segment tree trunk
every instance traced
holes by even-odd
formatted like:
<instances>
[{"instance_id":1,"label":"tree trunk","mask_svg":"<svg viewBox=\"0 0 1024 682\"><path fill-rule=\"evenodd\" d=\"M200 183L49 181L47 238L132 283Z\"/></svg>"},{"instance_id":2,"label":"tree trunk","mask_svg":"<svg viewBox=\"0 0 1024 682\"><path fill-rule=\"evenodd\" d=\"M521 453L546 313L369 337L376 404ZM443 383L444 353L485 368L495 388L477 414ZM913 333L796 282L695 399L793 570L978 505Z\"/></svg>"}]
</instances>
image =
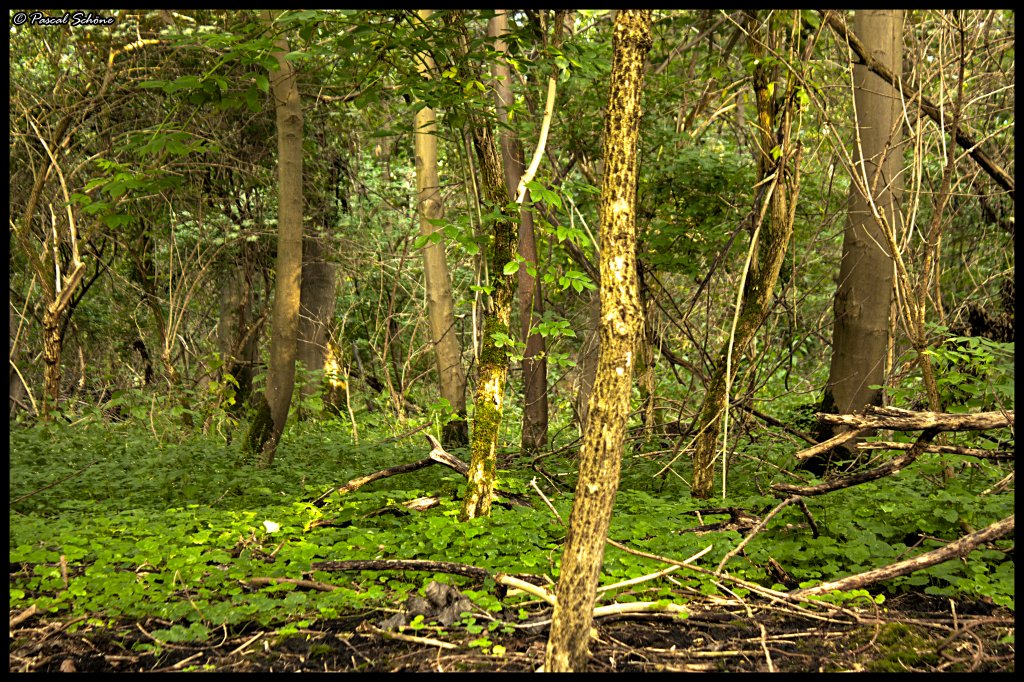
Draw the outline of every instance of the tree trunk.
<instances>
[{"instance_id":1,"label":"tree trunk","mask_svg":"<svg viewBox=\"0 0 1024 682\"><path fill-rule=\"evenodd\" d=\"M773 292L792 233L798 182L799 150L790 139L791 119L789 115L792 97L785 97L786 107L781 112L775 113L775 100L770 91L772 77L763 60L766 51L764 42L771 37L765 25L760 27L752 11L747 22L750 29L750 50L757 61L753 76L757 105L757 149L759 182L773 173L777 176L768 186L763 200L769 202L766 220L760 221L760 208L755 198L755 205L751 253L750 274L743 288L742 301L731 340L727 339L719 353L697 422L698 434L693 455L692 497L705 499L712 495L716 448L738 360L745 351L767 315ZM776 160L772 155L774 148L782 151Z\"/></svg>"},{"instance_id":2,"label":"tree trunk","mask_svg":"<svg viewBox=\"0 0 1024 682\"><path fill-rule=\"evenodd\" d=\"M557 587L557 597L546 654L545 669L550 672L585 671L593 608L611 514L618 483L623 444L630 407L631 383L636 345L643 323L636 268L636 237L635 216L638 163L637 152L641 111L640 105L646 56L651 44L651 10L626 10L619 12L614 25L611 82L604 132L604 174L601 197L601 349L598 370L590 405L591 428L586 430L580 455L580 472Z\"/></svg>"},{"instance_id":3,"label":"tree trunk","mask_svg":"<svg viewBox=\"0 0 1024 682\"><path fill-rule=\"evenodd\" d=\"M518 253L535 271L531 274L528 267L521 265L518 271L518 288L520 327L520 338L526 343L522 363L524 400L521 449L525 452L540 451L547 443L548 414L545 340L540 334L530 331L543 317L543 302L540 284L536 275L537 254L532 211L521 204L518 238ZM514 197L525 167L522 146L514 131L506 127L500 127L499 137L505 185L510 196ZM498 120L503 124L508 123L508 112L514 101L511 86L511 73L508 63L502 59L496 59L492 66ZM508 30L506 10L495 10L495 16L489 20L488 35L495 38L494 49L503 55L507 52L507 46L502 37Z\"/></svg>"},{"instance_id":4,"label":"tree trunk","mask_svg":"<svg viewBox=\"0 0 1024 682\"><path fill-rule=\"evenodd\" d=\"M852 182L850 192L838 285L835 296L831 362L821 412L844 414L862 411L867 405L882 405L882 391L869 386L884 384L893 286L894 266L887 239L872 215L869 199ZM901 116L900 95L895 89L863 64L854 64L854 104L860 147L853 152L857 168L862 163L872 197L879 209L891 220L897 220L901 184L899 177L901 162L900 143L892 137L900 129L896 124ZM874 58L890 69L899 69L902 62L903 10L858 10L855 15L854 30ZM849 459L857 452L857 438L806 462L803 467L822 475L831 459ZM822 442L840 433L834 425L822 424L817 437Z\"/></svg>"},{"instance_id":5,"label":"tree trunk","mask_svg":"<svg viewBox=\"0 0 1024 682\"><path fill-rule=\"evenodd\" d=\"M424 272L429 321L441 394L454 412L455 418L443 427L442 443L448 447L466 446L469 442L469 436L466 407L466 379L461 350L455 327L454 306L450 273L446 262L444 238L437 242L429 242L423 246ZM417 195L421 235L428 236L442 228L432 222L443 218L443 206L439 186L437 162L437 127L434 110L425 106L416 113L414 124L414 148L417 177ZM424 78L430 78L434 68L433 58L424 51L417 60L417 67ZM418 15L421 21L426 21L432 14L431 10L419 10Z\"/></svg>"},{"instance_id":6,"label":"tree trunk","mask_svg":"<svg viewBox=\"0 0 1024 682\"><path fill-rule=\"evenodd\" d=\"M488 254L491 294L483 325L477 387L474 402L473 432L471 439L471 460L465 500L461 518L466 519L489 515L492 497L496 464L496 451L504 408L504 395L509 363L505 346L498 346L496 338L509 337L511 308L516 282L513 276L503 274L504 265L512 261L515 236L513 222L505 213L510 198L503 181L501 168L491 131L485 122L476 119L473 123L473 140L479 162L483 194L493 209L500 208L503 215L492 222L493 238Z\"/></svg>"},{"instance_id":7,"label":"tree trunk","mask_svg":"<svg viewBox=\"0 0 1024 682\"><path fill-rule=\"evenodd\" d=\"M304 237L303 242L300 312L297 341L296 358L307 372L320 372L324 366L331 324L334 314L336 301L335 274L336 265L326 260L322 234L311 234ZM317 392L323 382L319 380L305 382L301 387L302 395L311 395Z\"/></svg>"},{"instance_id":8,"label":"tree trunk","mask_svg":"<svg viewBox=\"0 0 1024 682\"><path fill-rule=\"evenodd\" d=\"M229 410L234 414L240 414L242 407L248 400L251 393L256 364L259 359L259 327L262 323L262 318L253 320L253 297L251 287L246 278L246 264L239 264L228 274L221 284L220 311L218 326L218 346L224 363L222 371L231 375L237 383L235 391L235 403Z\"/></svg>"},{"instance_id":9,"label":"tree trunk","mask_svg":"<svg viewBox=\"0 0 1024 682\"><path fill-rule=\"evenodd\" d=\"M274 43L278 50L273 53L280 69L270 72L272 93L275 102L278 143L279 200L278 207L278 242L269 371L263 405L258 411L250 430L249 447L262 453L261 466L270 466L287 419L291 401L294 377L301 289L303 213L302 165L303 115L300 104L295 69L285 56L289 51L287 40L279 39ZM273 27L273 16L269 10L263 10L263 18L269 29Z\"/></svg>"}]
</instances>

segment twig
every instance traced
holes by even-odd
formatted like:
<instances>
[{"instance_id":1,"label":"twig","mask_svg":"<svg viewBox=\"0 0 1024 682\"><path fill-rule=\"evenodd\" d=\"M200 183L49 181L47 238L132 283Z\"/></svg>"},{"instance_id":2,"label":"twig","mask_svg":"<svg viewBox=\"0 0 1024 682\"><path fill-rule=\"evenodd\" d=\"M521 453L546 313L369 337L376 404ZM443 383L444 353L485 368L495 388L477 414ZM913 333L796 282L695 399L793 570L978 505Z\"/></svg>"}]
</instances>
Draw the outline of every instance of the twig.
<instances>
[{"instance_id":1,"label":"twig","mask_svg":"<svg viewBox=\"0 0 1024 682\"><path fill-rule=\"evenodd\" d=\"M230 657L239 654L258 639L264 635L265 633L261 631L256 634L249 639L241 645L229 653L226 657Z\"/></svg>"},{"instance_id":2,"label":"twig","mask_svg":"<svg viewBox=\"0 0 1024 682\"><path fill-rule=\"evenodd\" d=\"M564 527L565 523L557 510L546 496L540 489L536 482L536 477L532 478L530 483L551 511L560 524Z\"/></svg>"},{"instance_id":3,"label":"twig","mask_svg":"<svg viewBox=\"0 0 1024 682\"><path fill-rule=\"evenodd\" d=\"M152 670L152 672L162 672L174 670L179 670L194 660L202 656L204 652L200 651L172 665L162 668Z\"/></svg>"},{"instance_id":4,"label":"twig","mask_svg":"<svg viewBox=\"0 0 1024 682\"><path fill-rule=\"evenodd\" d=\"M659 571L635 578L603 586L597 588L598 595L603 592L631 586L659 578L678 570L681 566L672 565L667 568ZM705 549L705 552L710 550L713 545Z\"/></svg>"},{"instance_id":5,"label":"twig","mask_svg":"<svg viewBox=\"0 0 1024 682\"><path fill-rule=\"evenodd\" d=\"M9 628L13 628L37 613L39 609L35 603L34 603L18 614L10 618L9 624Z\"/></svg>"},{"instance_id":6,"label":"twig","mask_svg":"<svg viewBox=\"0 0 1024 682\"><path fill-rule=\"evenodd\" d=\"M458 649L458 645L432 638L419 637L381 629L374 626L367 621L362 621L356 631L368 632L384 638L392 639L431 646L446 649Z\"/></svg>"},{"instance_id":7,"label":"twig","mask_svg":"<svg viewBox=\"0 0 1024 682\"><path fill-rule=\"evenodd\" d=\"M759 521L735 548L731 550L725 555L716 568L716 572L721 572L728 561L740 553L747 544L766 526L767 522L786 506L802 499L798 496L791 496L783 501L773 509Z\"/></svg>"},{"instance_id":8,"label":"twig","mask_svg":"<svg viewBox=\"0 0 1024 682\"><path fill-rule=\"evenodd\" d=\"M811 513L802 497L798 499L798 504L807 519L812 532L812 538L818 538L820 533Z\"/></svg>"},{"instance_id":9,"label":"twig","mask_svg":"<svg viewBox=\"0 0 1024 682\"><path fill-rule=\"evenodd\" d=\"M252 577L239 581L244 584L261 585L271 585L284 583L293 584L299 587L326 592L338 589L337 586L318 581L305 580L282 577Z\"/></svg>"},{"instance_id":10,"label":"twig","mask_svg":"<svg viewBox=\"0 0 1024 682\"><path fill-rule=\"evenodd\" d=\"M379 444L385 444L401 440L416 434L433 425L430 421L416 428L399 435L385 439L379 442Z\"/></svg>"},{"instance_id":11,"label":"twig","mask_svg":"<svg viewBox=\"0 0 1024 682\"><path fill-rule=\"evenodd\" d=\"M59 480L45 486L39 489L21 496L11 501L8 505L11 506L40 492L42 492L79 475L80 475L100 461L97 460L83 468Z\"/></svg>"}]
</instances>

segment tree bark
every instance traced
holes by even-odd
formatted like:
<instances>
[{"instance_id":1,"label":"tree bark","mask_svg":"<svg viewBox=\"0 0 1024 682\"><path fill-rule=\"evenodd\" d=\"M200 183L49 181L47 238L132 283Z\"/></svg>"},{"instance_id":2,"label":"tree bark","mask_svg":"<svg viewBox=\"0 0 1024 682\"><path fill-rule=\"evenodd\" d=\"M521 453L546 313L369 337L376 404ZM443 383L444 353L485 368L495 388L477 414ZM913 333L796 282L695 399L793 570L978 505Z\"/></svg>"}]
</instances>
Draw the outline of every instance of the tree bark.
<instances>
[{"instance_id":1,"label":"tree bark","mask_svg":"<svg viewBox=\"0 0 1024 682\"><path fill-rule=\"evenodd\" d=\"M443 443L449 447L466 446L469 440L465 393L466 381L461 349L456 333L451 278L446 261L444 240L429 242L423 246L424 272L429 321L435 357L441 396L448 401L456 417L444 426L442 435ZM428 236L442 228L432 222L443 218L443 206L439 186L437 163L437 127L434 110L425 106L416 113L414 125L414 138L417 179L417 194L421 235ZM430 78L434 68L433 58L427 53L422 53L417 60L417 67L424 78ZM426 21L433 12L421 9L418 14L421 21Z\"/></svg>"},{"instance_id":2,"label":"tree bark","mask_svg":"<svg viewBox=\"0 0 1024 682\"><path fill-rule=\"evenodd\" d=\"M274 42L277 49L274 53L279 69L270 73L271 89L275 104L277 125L279 194L278 211L278 242L269 371L263 405L258 411L250 430L249 447L261 453L261 466L270 466L288 416L294 379L301 288L303 213L302 164L303 117L296 80L296 70L284 56L290 51L287 40L279 39ZM273 16L269 10L263 10L263 18L269 30L273 29Z\"/></svg>"},{"instance_id":3,"label":"tree bark","mask_svg":"<svg viewBox=\"0 0 1024 682\"><path fill-rule=\"evenodd\" d=\"M550 672L584 671L586 667L593 609L611 514L617 489L626 427L629 411L635 348L643 323L636 267L636 189L638 173L638 143L644 70L647 53L651 45L651 10L626 10L618 12L613 31L613 61L604 136L604 173L601 196L601 349L598 370L589 409L592 426L586 430L580 455L580 472L557 587L557 598L546 652L545 669Z\"/></svg>"},{"instance_id":4,"label":"tree bark","mask_svg":"<svg viewBox=\"0 0 1024 682\"><path fill-rule=\"evenodd\" d=\"M525 343L522 365L523 375L524 407L521 444L524 452L540 451L547 443L548 414L545 342L541 334L531 333L532 326L543 317L543 301L540 283L536 275L537 255L532 212L523 202L520 207L518 242L518 254L525 261L517 272L520 325L520 337ZM505 126L508 122L508 112L512 104L511 73L508 63L502 59L496 59L492 66L494 81L497 117L501 125L498 133L505 184L510 196L514 196L524 171L524 157L521 143L513 130ZM503 55L507 52L507 46L502 37L508 30L506 10L495 10L495 16L489 20L488 35L495 38L494 49ZM531 274L525 264L530 264L535 272Z\"/></svg>"},{"instance_id":5,"label":"tree bark","mask_svg":"<svg viewBox=\"0 0 1024 682\"><path fill-rule=\"evenodd\" d=\"M899 174L902 164L898 122L902 114L900 93L863 64L854 64L854 103L859 145L854 151L855 165L870 189L871 197L862 192L862 183L851 184L838 285L835 296L831 362L822 405L822 412L844 414L862 411L867 405L882 405L882 390L869 387L884 384L889 337L889 320L893 288L894 264L884 232L872 215L871 200L892 221L897 220L902 185ZM873 58L891 68L902 63L903 10L857 10L855 17L854 31L862 37ZM852 439L832 451L806 461L804 468L822 475L831 459L849 459L856 456L857 440ZM818 433L819 441L833 438L841 429L824 423Z\"/></svg>"}]
</instances>

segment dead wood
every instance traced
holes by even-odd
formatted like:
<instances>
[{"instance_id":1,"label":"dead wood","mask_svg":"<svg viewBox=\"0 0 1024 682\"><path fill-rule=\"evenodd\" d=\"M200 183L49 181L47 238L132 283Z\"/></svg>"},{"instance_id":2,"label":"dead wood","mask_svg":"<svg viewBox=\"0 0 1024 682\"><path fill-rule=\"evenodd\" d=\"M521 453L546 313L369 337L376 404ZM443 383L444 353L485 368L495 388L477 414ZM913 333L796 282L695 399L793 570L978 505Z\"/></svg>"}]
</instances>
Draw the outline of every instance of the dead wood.
<instances>
[{"instance_id":1,"label":"dead wood","mask_svg":"<svg viewBox=\"0 0 1024 682\"><path fill-rule=\"evenodd\" d=\"M984 449L932 444L925 447L924 452L933 453L954 454L992 460L1010 460L1015 459L1015 453L1011 451L982 450ZM857 447L861 450L889 449L894 450L909 450L913 444L902 442L878 441L859 443Z\"/></svg>"},{"instance_id":2,"label":"dead wood","mask_svg":"<svg viewBox=\"0 0 1024 682\"><path fill-rule=\"evenodd\" d=\"M341 495L351 492L369 483L389 477L418 470L434 464L442 464L453 469L465 477L468 471L468 465L456 457L445 451L435 437L430 434L425 434L432 447L429 457L414 462L394 466L351 480L341 487L329 490L313 501L314 505L321 506L328 496L335 492Z\"/></svg>"},{"instance_id":3,"label":"dead wood","mask_svg":"<svg viewBox=\"0 0 1024 682\"><path fill-rule=\"evenodd\" d=\"M899 471L917 459L920 455L924 453L927 446L940 431L936 428L929 428L924 430L907 454L896 458L878 467L809 486L800 486L782 483L772 484L771 489L779 492L804 496L814 496L876 480Z\"/></svg>"},{"instance_id":4,"label":"dead wood","mask_svg":"<svg viewBox=\"0 0 1024 682\"><path fill-rule=\"evenodd\" d=\"M1000 411L973 413L942 413L922 411L913 411L890 407L868 406L863 414L837 414L817 413L818 419L824 423L849 426L855 429L875 429L912 430L933 429L940 431L984 430L1014 426L1014 411Z\"/></svg>"},{"instance_id":5,"label":"dead wood","mask_svg":"<svg viewBox=\"0 0 1024 682\"><path fill-rule=\"evenodd\" d=\"M863 588L869 585L905 575L955 558L964 557L980 545L1013 533L1014 529L1014 514L981 530L965 536L941 548L927 552L916 557L834 581L795 591L792 595L801 597L828 593L834 590L846 591Z\"/></svg>"},{"instance_id":6,"label":"dead wood","mask_svg":"<svg viewBox=\"0 0 1024 682\"><path fill-rule=\"evenodd\" d=\"M845 442L855 438L866 431L875 429L908 430L934 429L938 432L949 431L983 430L1014 426L1014 411L959 414L913 411L890 407L868 406L863 414L839 414L817 413L817 419L824 423L847 426L851 429L838 434L834 437L799 452L793 456L802 461L828 451ZM924 451L938 451L931 448L940 446L930 446ZM864 444L863 448L881 447Z\"/></svg>"}]
</instances>

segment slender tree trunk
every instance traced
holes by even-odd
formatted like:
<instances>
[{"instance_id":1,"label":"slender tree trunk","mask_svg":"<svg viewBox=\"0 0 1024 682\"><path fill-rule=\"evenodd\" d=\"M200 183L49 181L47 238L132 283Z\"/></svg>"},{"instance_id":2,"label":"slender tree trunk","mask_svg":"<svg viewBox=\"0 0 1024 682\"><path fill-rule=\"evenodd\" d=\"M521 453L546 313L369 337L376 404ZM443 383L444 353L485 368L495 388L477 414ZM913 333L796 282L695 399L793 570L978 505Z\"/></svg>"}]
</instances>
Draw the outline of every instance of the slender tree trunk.
<instances>
[{"instance_id":1,"label":"slender tree trunk","mask_svg":"<svg viewBox=\"0 0 1024 682\"><path fill-rule=\"evenodd\" d=\"M856 122L860 144L854 155L858 171L863 163L871 199L861 191L863 183L851 183L838 286L835 296L831 362L821 412L844 414L862 411L867 405L882 405L882 391L870 387L884 384L889 336L889 321L893 287L894 265L885 235L871 214L870 199L891 221L897 219L900 193L901 144L893 137L901 129L897 124L902 114L899 92L864 65L854 65L854 97ZM875 59L889 69L898 71L902 62L903 10L857 10L853 29ZM806 463L805 468L822 475L830 459L849 459L857 453L857 438ZM822 424L818 440L826 440L838 434L841 429Z\"/></svg>"},{"instance_id":2,"label":"slender tree trunk","mask_svg":"<svg viewBox=\"0 0 1024 682\"><path fill-rule=\"evenodd\" d=\"M525 203L521 205L518 238L518 254L535 270L532 275L528 267L520 266L518 273L518 290L520 325L520 338L524 340L525 348L522 362L524 393L524 408L522 430L522 448L524 452L540 451L547 443L548 414L545 340L539 333L531 333L532 328L543 317L543 301L540 283L536 275L537 255L532 212ZM525 168L522 146L514 131L506 127L499 127L499 139L505 185L510 196L514 196ZM502 59L496 59L492 66L498 120L503 124L508 122L508 112L512 104L511 73L508 63ZM506 11L498 9L489 21L487 34L495 38L494 47L501 54L507 53L507 46L502 37L508 30Z\"/></svg>"},{"instance_id":3,"label":"slender tree trunk","mask_svg":"<svg viewBox=\"0 0 1024 682\"><path fill-rule=\"evenodd\" d=\"M629 408L635 348L643 323L636 267L636 238L635 215L641 97L646 56L651 44L651 10L620 10L614 24L611 81L604 135L604 174L601 197L601 349L599 365L589 412L593 426L586 431L580 455L580 472L557 587L557 598L546 652L545 669L550 672L584 671L587 663L593 607L618 480Z\"/></svg>"},{"instance_id":4,"label":"slender tree trunk","mask_svg":"<svg viewBox=\"0 0 1024 682\"><path fill-rule=\"evenodd\" d=\"M753 76L757 107L757 151L760 181L775 172L775 178L766 188L767 214L762 222L759 216L752 224L756 245L752 248L757 260L751 258L750 273L743 290L742 301L731 340L726 340L719 354L697 421L698 434L693 459L692 497L706 499L713 493L715 454L732 383L738 362L767 315L774 289L791 236L798 183L799 147L795 147L790 139L791 121L788 106L776 114L774 100L770 93L771 76L763 60L766 51L764 41L771 38L766 26L759 26L753 11L748 14L751 53L758 60ZM772 149L782 150L777 159L772 156Z\"/></svg>"},{"instance_id":5,"label":"slender tree trunk","mask_svg":"<svg viewBox=\"0 0 1024 682\"><path fill-rule=\"evenodd\" d=\"M466 378L462 358L462 352L456 332L451 278L445 255L445 243L443 238L436 242L429 242L423 246L424 273L431 338L434 345L436 365L441 396L447 400L456 417L443 427L442 443L450 448L464 446L470 443L466 407ZM430 236L442 227L432 222L443 218L443 205L439 187L437 160L437 126L434 110L426 106L417 112L414 123L414 148L417 176L417 195L421 235ZM422 53L417 60L417 67L424 78L430 78L434 68L433 58L427 53ZM427 21L433 12L429 10L419 10L418 14L420 21Z\"/></svg>"},{"instance_id":6,"label":"slender tree trunk","mask_svg":"<svg viewBox=\"0 0 1024 682\"><path fill-rule=\"evenodd\" d=\"M271 90L275 103L278 139L279 200L278 205L278 244L269 371L264 401L251 426L248 441L249 449L262 454L260 466L270 466L287 419L293 391L301 288L303 215L302 158L303 120L294 66L284 57L289 51L287 40L279 39L274 42L278 50L273 53L280 69L271 72ZM263 10L263 18L269 30L273 30L274 20L270 10Z\"/></svg>"},{"instance_id":7,"label":"slender tree trunk","mask_svg":"<svg viewBox=\"0 0 1024 682\"><path fill-rule=\"evenodd\" d=\"M500 163L491 130L485 122L477 120L472 123L474 145L479 162L483 194L492 207L501 209L502 215L492 223L493 240L488 253L491 293L483 324L477 386L474 402L473 432L471 439L471 459L464 505L461 517L465 519L489 515L493 493L496 464L496 451L504 409L504 395L509 363L505 346L497 346L497 338L510 337L511 306L516 284L514 276L502 274L505 264L512 261L515 232L513 220L504 213L510 198L504 184Z\"/></svg>"}]
</instances>

